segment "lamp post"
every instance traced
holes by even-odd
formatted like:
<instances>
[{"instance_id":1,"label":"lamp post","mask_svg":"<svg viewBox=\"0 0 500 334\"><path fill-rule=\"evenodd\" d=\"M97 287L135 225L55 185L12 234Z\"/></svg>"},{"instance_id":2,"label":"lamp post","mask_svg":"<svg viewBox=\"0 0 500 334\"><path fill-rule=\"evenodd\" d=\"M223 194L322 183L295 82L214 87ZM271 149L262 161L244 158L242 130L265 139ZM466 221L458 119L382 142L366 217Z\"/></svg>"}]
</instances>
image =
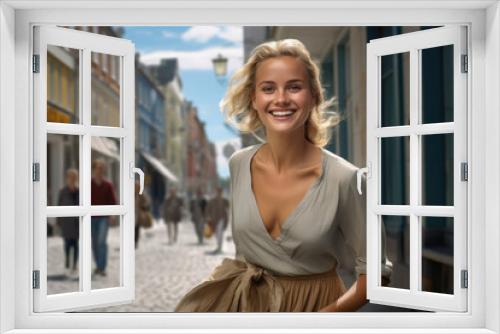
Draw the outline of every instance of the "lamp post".
<instances>
[{"instance_id":1,"label":"lamp post","mask_svg":"<svg viewBox=\"0 0 500 334\"><path fill-rule=\"evenodd\" d=\"M226 77L227 71L227 67L228 59L220 54L216 57L216 58L212 59L213 66L217 81L222 85L224 84Z\"/></svg>"}]
</instances>

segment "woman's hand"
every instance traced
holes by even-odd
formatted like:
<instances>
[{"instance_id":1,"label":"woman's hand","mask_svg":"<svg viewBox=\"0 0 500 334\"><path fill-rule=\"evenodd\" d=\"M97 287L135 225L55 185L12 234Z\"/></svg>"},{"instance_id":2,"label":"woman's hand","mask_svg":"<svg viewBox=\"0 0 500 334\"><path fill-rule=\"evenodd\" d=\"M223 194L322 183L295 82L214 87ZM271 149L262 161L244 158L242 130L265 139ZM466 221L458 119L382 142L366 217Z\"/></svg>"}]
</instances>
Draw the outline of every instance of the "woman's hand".
<instances>
[{"instance_id":1,"label":"woman's hand","mask_svg":"<svg viewBox=\"0 0 500 334\"><path fill-rule=\"evenodd\" d=\"M326 306L319 310L319 312L338 312L337 309L337 303L335 302L331 304Z\"/></svg>"},{"instance_id":2,"label":"woman's hand","mask_svg":"<svg viewBox=\"0 0 500 334\"><path fill-rule=\"evenodd\" d=\"M357 310L365 304L367 303L366 296L366 274L360 274L356 282L341 296L333 303L319 310L321 312L352 312Z\"/></svg>"}]
</instances>

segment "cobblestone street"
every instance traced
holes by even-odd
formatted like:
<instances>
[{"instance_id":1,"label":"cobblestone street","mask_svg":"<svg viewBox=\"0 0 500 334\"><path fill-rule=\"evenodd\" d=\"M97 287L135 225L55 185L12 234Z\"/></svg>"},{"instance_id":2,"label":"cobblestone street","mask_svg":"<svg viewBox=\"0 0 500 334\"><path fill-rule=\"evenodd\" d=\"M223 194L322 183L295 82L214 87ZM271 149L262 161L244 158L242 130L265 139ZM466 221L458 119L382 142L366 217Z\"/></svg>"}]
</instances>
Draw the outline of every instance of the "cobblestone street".
<instances>
[{"instance_id":1,"label":"cobblestone street","mask_svg":"<svg viewBox=\"0 0 500 334\"><path fill-rule=\"evenodd\" d=\"M167 245L166 225L158 220L150 230L141 230L141 237L136 253L136 298L132 304L88 310L94 312L172 312L180 298L193 287L209 275L213 268L221 262L224 257L234 257L234 246L230 237L230 228L226 229L224 245L224 253L220 255L208 255L204 253L216 248L215 235L207 240L204 245L198 246L193 224L187 221L181 222L179 226L179 239L176 245ZM78 291L78 278L69 279L65 276L64 267L63 240L59 236L48 237L48 291L53 294L63 292ZM92 278L92 288L98 288L118 286L119 278L119 228L113 227L109 229L108 242L108 265L106 277L98 276Z\"/></svg>"}]
</instances>

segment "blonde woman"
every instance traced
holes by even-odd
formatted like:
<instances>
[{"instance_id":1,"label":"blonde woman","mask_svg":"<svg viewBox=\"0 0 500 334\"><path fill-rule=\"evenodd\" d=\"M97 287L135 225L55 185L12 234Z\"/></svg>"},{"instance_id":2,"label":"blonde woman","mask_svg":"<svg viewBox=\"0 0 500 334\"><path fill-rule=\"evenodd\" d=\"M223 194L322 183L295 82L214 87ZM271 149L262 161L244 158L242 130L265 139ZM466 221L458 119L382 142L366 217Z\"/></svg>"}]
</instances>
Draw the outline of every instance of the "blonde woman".
<instances>
[{"instance_id":1,"label":"blonde woman","mask_svg":"<svg viewBox=\"0 0 500 334\"><path fill-rule=\"evenodd\" d=\"M323 149L328 141L328 127L337 123L335 118L325 116L328 104L324 99L320 83L320 73L303 44L299 40L288 39L261 44L256 47L246 64L235 74L221 106L229 119L235 121L242 132L254 132L263 127L266 139L265 143L245 148L235 153L230 160L232 229L237 254L235 259L224 259L207 280L190 291L178 304L176 311L224 312L245 311L255 312L354 311L366 303L366 218L365 197L358 194L356 180L358 168L341 158ZM347 290L336 270L339 262L347 265L353 263L358 280ZM391 273L391 264L383 255L382 273L386 281Z\"/></svg>"}]
</instances>

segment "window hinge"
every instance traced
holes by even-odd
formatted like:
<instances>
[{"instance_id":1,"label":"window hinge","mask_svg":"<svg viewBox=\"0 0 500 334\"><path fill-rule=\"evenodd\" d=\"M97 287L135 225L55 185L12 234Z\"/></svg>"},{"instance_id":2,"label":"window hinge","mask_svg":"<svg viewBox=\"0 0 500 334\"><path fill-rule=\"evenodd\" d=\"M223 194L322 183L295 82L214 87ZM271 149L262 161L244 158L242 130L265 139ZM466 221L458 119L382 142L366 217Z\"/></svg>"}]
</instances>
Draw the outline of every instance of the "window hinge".
<instances>
[{"instance_id":1,"label":"window hinge","mask_svg":"<svg viewBox=\"0 0 500 334\"><path fill-rule=\"evenodd\" d=\"M33 175L32 176L34 182L36 182L40 181L40 164L38 163L33 163L33 167L32 171Z\"/></svg>"},{"instance_id":2,"label":"window hinge","mask_svg":"<svg viewBox=\"0 0 500 334\"><path fill-rule=\"evenodd\" d=\"M40 55L33 55L33 73L39 73L40 71Z\"/></svg>"},{"instance_id":3,"label":"window hinge","mask_svg":"<svg viewBox=\"0 0 500 334\"><path fill-rule=\"evenodd\" d=\"M464 73L468 73L468 55L462 55L461 57L462 61L462 65L461 72Z\"/></svg>"},{"instance_id":4,"label":"window hinge","mask_svg":"<svg viewBox=\"0 0 500 334\"><path fill-rule=\"evenodd\" d=\"M462 162L461 165L461 181L468 181L468 163L464 162Z\"/></svg>"},{"instance_id":5,"label":"window hinge","mask_svg":"<svg viewBox=\"0 0 500 334\"><path fill-rule=\"evenodd\" d=\"M468 288L468 271L466 270L461 270L461 288L466 289Z\"/></svg>"},{"instance_id":6,"label":"window hinge","mask_svg":"<svg viewBox=\"0 0 500 334\"><path fill-rule=\"evenodd\" d=\"M34 270L32 274L32 288L35 289L40 289L40 271L38 270Z\"/></svg>"}]
</instances>

